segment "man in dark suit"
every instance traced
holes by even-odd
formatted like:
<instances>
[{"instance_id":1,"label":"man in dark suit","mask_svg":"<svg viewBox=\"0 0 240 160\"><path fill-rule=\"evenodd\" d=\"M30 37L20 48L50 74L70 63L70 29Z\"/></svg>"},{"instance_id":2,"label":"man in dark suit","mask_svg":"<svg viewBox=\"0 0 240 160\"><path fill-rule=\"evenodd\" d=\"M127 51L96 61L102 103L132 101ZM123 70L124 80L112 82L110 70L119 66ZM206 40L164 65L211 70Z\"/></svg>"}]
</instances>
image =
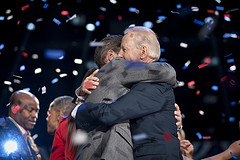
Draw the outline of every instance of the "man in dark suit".
<instances>
[{"instance_id":1,"label":"man in dark suit","mask_svg":"<svg viewBox=\"0 0 240 160\"><path fill-rule=\"evenodd\" d=\"M36 123L38 117L38 113L40 108L38 99L31 93L23 90L20 90L13 93L10 98L9 109L9 117L0 118L0 159L13 159L36 160L41 159L38 148L34 142L33 138L32 138L29 130L33 129Z\"/></svg>"},{"instance_id":2,"label":"man in dark suit","mask_svg":"<svg viewBox=\"0 0 240 160\"><path fill-rule=\"evenodd\" d=\"M179 142L177 138L177 131L176 120L174 117L174 96L172 86L166 83L143 83L143 82L133 86L131 91L114 103L110 104L99 104L87 103L72 111L72 116L77 109L77 118L76 116L77 126L81 129L90 130L95 126L102 125L106 125L110 126L117 123L122 122L126 120L130 120L130 125L133 142L134 154L134 158L137 159L181 159L181 156ZM153 64L150 63L157 60L160 56L160 46L153 31L144 27L135 27L127 30L125 36L123 37L121 49L119 56L132 61L149 63L148 68ZM140 71L145 68L143 63L137 63L125 62L120 58L116 58L117 62L111 62L106 65L100 70L99 74L102 72L102 76L105 80L102 87L108 88L106 90L102 90L102 94L113 93L113 100L115 100L114 94L119 90L117 88L114 93L109 87L114 77L109 76L115 73L116 79L123 79L122 85L129 80L126 76L133 75L130 79L133 79L141 75L136 75L136 72ZM155 75L161 71L156 70L159 66L155 62L155 68L153 67L148 71L149 75ZM119 69L121 71L114 73L119 68L112 64L119 64L123 66L126 64L132 69L127 70L123 67ZM115 150L122 145L113 144ZM100 74L99 76L100 80L99 87L101 83L101 76ZM176 76L172 80L176 82ZM132 92L134 96L129 96ZM152 79L147 79L148 82Z\"/></svg>"}]
</instances>

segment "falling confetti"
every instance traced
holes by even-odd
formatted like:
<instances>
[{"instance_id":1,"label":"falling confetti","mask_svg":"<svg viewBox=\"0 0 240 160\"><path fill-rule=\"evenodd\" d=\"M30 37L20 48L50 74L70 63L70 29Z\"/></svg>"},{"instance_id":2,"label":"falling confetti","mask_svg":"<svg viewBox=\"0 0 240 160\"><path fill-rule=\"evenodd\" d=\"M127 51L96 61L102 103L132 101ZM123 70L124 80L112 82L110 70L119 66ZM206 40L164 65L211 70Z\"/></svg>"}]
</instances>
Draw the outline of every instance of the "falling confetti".
<instances>
[{"instance_id":1,"label":"falling confetti","mask_svg":"<svg viewBox=\"0 0 240 160\"><path fill-rule=\"evenodd\" d=\"M26 5L22 7L21 6L22 11L27 10L25 9L29 8L29 4Z\"/></svg>"},{"instance_id":2,"label":"falling confetti","mask_svg":"<svg viewBox=\"0 0 240 160\"><path fill-rule=\"evenodd\" d=\"M15 114L21 107L18 105L16 107L12 109L12 112Z\"/></svg>"},{"instance_id":3,"label":"falling confetti","mask_svg":"<svg viewBox=\"0 0 240 160\"><path fill-rule=\"evenodd\" d=\"M136 141L144 140L145 139L149 137L144 133L140 133L142 134L137 134L132 136L133 140Z\"/></svg>"},{"instance_id":4,"label":"falling confetti","mask_svg":"<svg viewBox=\"0 0 240 160\"><path fill-rule=\"evenodd\" d=\"M164 133L164 138L166 142L170 142L172 140L172 136L166 131Z\"/></svg>"},{"instance_id":5,"label":"falling confetti","mask_svg":"<svg viewBox=\"0 0 240 160\"><path fill-rule=\"evenodd\" d=\"M198 66L199 70L200 69L204 67L208 66L208 63L204 63Z\"/></svg>"},{"instance_id":6,"label":"falling confetti","mask_svg":"<svg viewBox=\"0 0 240 160\"><path fill-rule=\"evenodd\" d=\"M62 24L61 23L58 19L54 18L53 21L58 25Z\"/></svg>"}]
</instances>

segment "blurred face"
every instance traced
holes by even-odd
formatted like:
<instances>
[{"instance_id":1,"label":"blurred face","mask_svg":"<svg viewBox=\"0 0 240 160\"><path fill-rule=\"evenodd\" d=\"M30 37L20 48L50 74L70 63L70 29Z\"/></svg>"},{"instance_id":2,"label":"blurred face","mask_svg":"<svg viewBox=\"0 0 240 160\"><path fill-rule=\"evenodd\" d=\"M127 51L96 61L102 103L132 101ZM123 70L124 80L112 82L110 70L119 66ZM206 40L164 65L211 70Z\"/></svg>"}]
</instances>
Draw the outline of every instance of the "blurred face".
<instances>
[{"instance_id":1,"label":"blurred face","mask_svg":"<svg viewBox=\"0 0 240 160\"><path fill-rule=\"evenodd\" d=\"M50 134L54 134L60 122L61 117L60 119L59 116L60 118L60 112L55 110L54 107L49 107L48 114L47 112L48 116L46 119L47 123L47 132Z\"/></svg>"},{"instance_id":2,"label":"blurred face","mask_svg":"<svg viewBox=\"0 0 240 160\"><path fill-rule=\"evenodd\" d=\"M140 54L141 50L136 48L135 40L133 36L133 33L129 32L131 33L128 33L123 37L121 45L121 49L118 55L118 57L124 58L125 59L129 61L132 61L137 62L141 61L140 58Z\"/></svg>"},{"instance_id":3,"label":"blurred face","mask_svg":"<svg viewBox=\"0 0 240 160\"><path fill-rule=\"evenodd\" d=\"M39 105L34 98L27 95L22 95L20 99L21 102L20 109L14 114L13 119L20 125L24 128L24 129L29 130L33 129L36 123L38 117L39 109L40 109ZM17 106L12 106L12 110L13 109Z\"/></svg>"}]
</instances>

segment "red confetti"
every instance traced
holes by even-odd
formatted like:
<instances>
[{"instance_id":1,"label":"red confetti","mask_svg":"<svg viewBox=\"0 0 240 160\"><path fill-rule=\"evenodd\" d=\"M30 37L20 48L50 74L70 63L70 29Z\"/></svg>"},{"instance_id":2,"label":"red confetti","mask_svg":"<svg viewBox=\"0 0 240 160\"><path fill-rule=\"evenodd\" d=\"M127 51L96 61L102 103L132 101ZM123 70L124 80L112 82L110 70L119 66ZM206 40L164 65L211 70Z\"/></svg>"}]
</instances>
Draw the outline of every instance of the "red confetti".
<instances>
[{"instance_id":1,"label":"red confetti","mask_svg":"<svg viewBox=\"0 0 240 160\"><path fill-rule=\"evenodd\" d=\"M186 149L190 146L192 145L190 144L187 145L183 148Z\"/></svg>"},{"instance_id":2,"label":"red confetti","mask_svg":"<svg viewBox=\"0 0 240 160\"><path fill-rule=\"evenodd\" d=\"M164 138L166 142L170 142L172 140L172 136L166 131L164 133Z\"/></svg>"},{"instance_id":3,"label":"red confetti","mask_svg":"<svg viewBox=\"0 0 240 160\"><path fill-rule=\"evenodd\" d=\"M28 54L25 52L24 52L21 54L25 57L28 57Z\"/></svg>"},{"instance_id":4,"label":"red confetti","mask_svg":"<svg viewBox=\"0 0 240 160\"><path fill-rule=\"evenodd\" d=\"M227 76L223 76L225 77L222 77L220 81L222 82L226 80L227 78Z\"/></svg>"},{"instance_id":5,"label":"red confetti","mask_svg":"<svg viewBox=\"0 0 240 160\"><path fill-rule=\"evenodd\" d=\"M98 15L98 18L101 20L105 18L105 16L103 15Z\"/></svg>"},{"instance_id":6,"label":"red confetti","mask_svg":"<svg viewBox=\"0 0 240 160\"><path fill-rule=\"evenodd\" d=\"M119 22L120 21L122 20L122 16L119 15L118 18Z\"/></svg>"},{"instance_id":7,"label":"red confetti","mask_svg":"<svg viewBox=\"0 0 240 160\"><path fill-rule=\"evenodd\" d=\"M12 109L12 112L15 114L20 108L20 106L18 104L16 107Z\"/></svg>"},{"instance_id":8,"label":"red confetti","mask_svg":"<svg viewBox=\"0 0 240 160\"><path fill-rule=\"evenodd\" d=\"M189 83L186 85L191 86L195 85L195 81L189 81L191 82L187 82Z\"/></svg>"},{"instance_id":9,"label":"red confetti","mask_svg":"<svg viewBox=\"0 0 240 160\"><path fill-rule=\"evenodd\" d=\"M196 95L199 95L200 94L200 90L197 90L196 93Z\"/></svg>"},{"instance_id":10,"label":"red confetti","mask_svg":"<svg viewBox=\"0 0 240 160\"><path fill-rule=\"evenodd\" d=\"M202 139L211 139L211 136L202 136Z\"/></svg>"},{"instance_id":11,"label":"red confetti","mask_svg":"<svg viewBox=\"0 0 240 160\"><path fill-rule=\"evenodd\" d=\"M89 89L90 88L93 86L92 82L89 82L89 81L85 83L85 88Z\"/></svg>"},{"instance_id":12,"label":"red confetti","mask_svg":"<svg viewBox=\"0 0 240 160\"><path fill-rule=\"evenodd\" d=\"M17 23L18 26L20 23L20 19Z\"/></svg>"},{"instance_id":13,"label":"red confetti","mask_svg":"<svg viewBox=\"0 0 240 160\"><path fill-rule=\"evenodd\" d=\"M47 116L51 115L50 114L49 110L48 112L47 110Z\"/></svg>"},{"instance_id":14,"label":"red confetti","mask_svg":"<svg viewBox=\"0 0 240 160\"><path fill-rule=\"evenodd\" d=\"M60 13L63 15L68 15L69 13L69 12L64 10Z\"/></svg>"},{"instance_id":15,"label":"red confetti","mask_svg":"<svg viewBox=\"0 0 240 160\"><path fill-rule=\"evenodd\" d=\"M22 11L27 10L25 9L29 8L29 4L26 5L22 7L21 6Z\"/></svg>"},{"instance_id":16,"label":"red confetti","mask_svg":"<svg viewBox=\"0 0 240 160\"><path fill-rule=\"evenodd\" d=\"M212 10L208 9L210 10L207 10L207 13L214 13L216 11Z\"/></svg>"},{"instance_id":17,"label":"red confetti","mask_svg":"<svg viewBox=\"0 0 240 160\"><path fill-rule=\"evenodd\" d=\"M209 58L204 58L204 62L207 63L211 63L211 59Z\"/></svg>"},{"instance_id":18,"label":"red confetti","mask_svg":"<svg viewBox=\"0 0 240 160\"><path fill-rule=\"evenodd\" d=\"M208 65L208 63L204 63L200 65L197 67L200 69Z\"/></svg>"},{"instance_id":19,"label":"red confetti","mask_svg":"<svg viewBox=\"0 0 240 160\"><path fill-rule=\"evenodd\" d=\"M224 14L224 17L229 17L230 19L230 14Z\"/></svg>"}]
</instances>

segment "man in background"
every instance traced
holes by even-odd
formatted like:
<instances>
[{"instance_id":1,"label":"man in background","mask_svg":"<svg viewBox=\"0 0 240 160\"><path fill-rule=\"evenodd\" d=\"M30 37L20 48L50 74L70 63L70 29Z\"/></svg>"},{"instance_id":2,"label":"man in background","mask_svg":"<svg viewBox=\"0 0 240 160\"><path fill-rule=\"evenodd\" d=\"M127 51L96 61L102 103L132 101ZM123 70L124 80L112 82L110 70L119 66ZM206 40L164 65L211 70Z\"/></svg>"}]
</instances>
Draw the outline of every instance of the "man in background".
<instances>
[{"instance_id":1,"label":"man in background","mask_svg":"<svg viewBox=\"0 0 240 160\"><path fill-rule=\"evenodd\" d=\"M36 96L29 92L23 90L19 90L14 92L11 96L9 102L9 117L0 118L0 159L16 159L33 160L37 160L41 159L41 154L40 156L39 150L34 142L30 132L34 127L38 118L38 114L40 109L38 100Z\"/></svg>"}]
</instances>

